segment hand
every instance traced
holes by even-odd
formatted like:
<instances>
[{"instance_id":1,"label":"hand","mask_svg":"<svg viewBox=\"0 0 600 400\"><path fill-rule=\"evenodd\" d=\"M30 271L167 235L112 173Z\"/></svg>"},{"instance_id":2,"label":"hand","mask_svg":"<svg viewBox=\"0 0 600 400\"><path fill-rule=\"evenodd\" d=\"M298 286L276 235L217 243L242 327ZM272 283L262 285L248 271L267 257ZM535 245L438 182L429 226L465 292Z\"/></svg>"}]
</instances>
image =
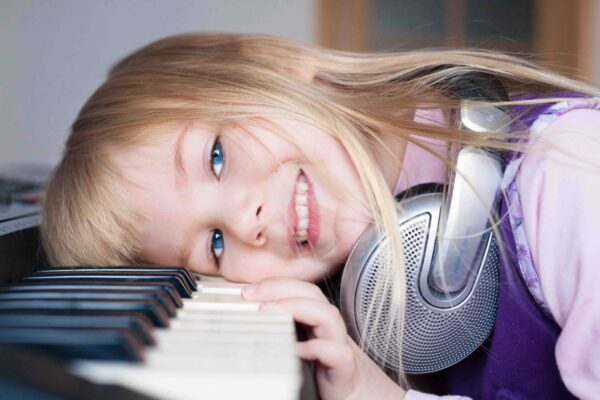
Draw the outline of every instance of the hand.
<instances>
[{"instance_id":1,"label":"hand","mask_svg":"<svg viewBox=\"0 0 600 400\"><path fill-rule=\"evenodd\" d=\"M323 400L372 399L390 399L399 400L404 398L405 391L395 383L366 355L360 349L348 335L339 310L331 304L319 288L312 283L285 278L268 278L254 285L246 287L243 292L243 297L248 300L263 302L262 307L277 308L291 313L296 321L310 327L312 332L308 341L298 343L299 357L317 362L317 383L320 395Z\"/></svg>"}]
</instances>

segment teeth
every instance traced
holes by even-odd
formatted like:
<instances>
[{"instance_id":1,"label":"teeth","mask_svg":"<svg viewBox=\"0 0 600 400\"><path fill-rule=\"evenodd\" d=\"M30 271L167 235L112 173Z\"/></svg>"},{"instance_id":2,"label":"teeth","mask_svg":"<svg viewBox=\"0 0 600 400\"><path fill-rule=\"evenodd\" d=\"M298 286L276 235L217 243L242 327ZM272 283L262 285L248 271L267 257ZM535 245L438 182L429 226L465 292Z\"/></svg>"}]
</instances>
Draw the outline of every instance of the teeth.
<instances>
[{"instance_id":1,"label":"teeth","mask_svg":"<svg viewBox=\"0 0 600 400\"><path fill-rule=\"evenodd\" d=\"M306 193L308 190L308 185L304 180L303 182L302 177L298 182L296 186L298 192L301 193Z\"/></svg>"},{"instance_id":2,"label":"teeth","mask_svg":"<svg viewBox=\"0 0 600 400\"><path fill-rule=\"evenodd\" d=\"M306 194L300 195L297 194L295 198L295 205L297 206L301 205L302 206L306 206L308 203L308 198Z\"/></svg>"},{"instance_id":3,"label":"teeth","mask_svg":"<svg viewBox=\"0 0 600 400\"><path fill-rule=\"evenodd\" d=\"M307 232L301 233L296 232L296 236L295 237L298 242L303 242L308 240Z\"/></svg>"},{"instance_id":4,"label":"teeth","mask_svg":"<svg viewBox=\"0 0 600 400\"><path fill-rule=\"evenodd\" d=\"M296 207L295 208L298 219L308 219L308 208L309 207L296 205Z\"/></svg>"},{"instance_id":5,"label":"teeth","mask_svg":"<svg viewBox=\"0 0 600 400\"><path fill-rule=\"evenodd\" d=\"M308 185L304 178L301 176L296 185L295 205L295 209L298 220L297 221L297 226L295 236L296 241L300 243L308 241L308 233L307 231L309 223L308 196Z\"/></svg>"},{"instance_id":6,"label":"teeth","mask_svg":"<svg viewBox=\"0 0 600 400\"><path fill-rule=\"evenodd\" d=\"M309 222L307 218L303 218L298 220L298 224L297 227L298 231L306 230L308 227L308 222Z\"/></svg>"}]
</instances>

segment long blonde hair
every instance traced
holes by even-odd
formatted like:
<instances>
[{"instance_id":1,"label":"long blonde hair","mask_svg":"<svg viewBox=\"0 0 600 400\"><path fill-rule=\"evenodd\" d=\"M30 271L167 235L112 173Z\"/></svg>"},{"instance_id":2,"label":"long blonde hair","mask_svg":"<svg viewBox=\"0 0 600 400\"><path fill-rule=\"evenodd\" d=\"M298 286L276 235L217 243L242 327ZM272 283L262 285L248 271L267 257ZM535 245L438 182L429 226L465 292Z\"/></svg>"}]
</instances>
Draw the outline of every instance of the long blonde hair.
<instances>
[{"instance_id":1,"label":"long blonde hair","mask_svg":"<svg viewBox=\"0 0 600 400\"><path fill-rule=\"evenodd\" d=\"M114 149L145 143L151 140L148 127L189 121L224 122L265 115L273 111L312 122L339 140L357 167L374 223L391 243L385 279L395 281L395 287L404 287L404 262L400 237L396 225L396 205L370 150L381 148L383 135L398 136L428 150L423 143L414 140L411 135L485 147L516 149L514 144L496 140L495 135L481 135L460 131L456 127L423 125L414 121L414 110L425 107L451 111L459 107L459 100L447 95L445 89L469 72L483 72L496 76L512 96L533 92L543 96L559 88L597 95L597 90L583 83L562 77L521 59L495 52L434 50L381 54L357 54L320 49L272 36L211 33L193 33L173 36L154 42L123 59L111 69L107 79L84 105L72 127L63 157L47 187L41 230L46 253L54 265L119 265L139 263L140 235L136 212L123 188L125 183L110 155ZM392 315L402 315L404 290L393 290ZM390 285L385 282L377 288L380 295L373 298L385 298ZM382 305L373 304L370 310L378 319ZM401 320L398 332L390 332L397 340L401 340ZM400 383L405 384L402 371L397 371ZM363 339L368 346L368 333Z\"/></svg>"}]
</instances>

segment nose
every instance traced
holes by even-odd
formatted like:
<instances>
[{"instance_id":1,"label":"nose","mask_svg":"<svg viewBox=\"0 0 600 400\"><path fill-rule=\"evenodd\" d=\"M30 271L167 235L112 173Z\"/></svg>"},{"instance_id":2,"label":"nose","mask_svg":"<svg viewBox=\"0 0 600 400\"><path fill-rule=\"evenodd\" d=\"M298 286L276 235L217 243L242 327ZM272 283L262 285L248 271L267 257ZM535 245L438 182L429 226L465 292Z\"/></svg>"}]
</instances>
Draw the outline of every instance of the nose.
<instances>
[{"instance_id":1,"label":"nose","mask_svg":"<svg viewBox=\"0 0 600 400\"><path fill-rule=\"evenodd\" d=\"M263 246L268 242L266 222L264 218L264 197L263 192L259 187L255 187L246 191L246 193L240 196L231 206L232 211L230 221L230 228L240 240L250 245L257 247Z\"/></svg>"}]
</instances>

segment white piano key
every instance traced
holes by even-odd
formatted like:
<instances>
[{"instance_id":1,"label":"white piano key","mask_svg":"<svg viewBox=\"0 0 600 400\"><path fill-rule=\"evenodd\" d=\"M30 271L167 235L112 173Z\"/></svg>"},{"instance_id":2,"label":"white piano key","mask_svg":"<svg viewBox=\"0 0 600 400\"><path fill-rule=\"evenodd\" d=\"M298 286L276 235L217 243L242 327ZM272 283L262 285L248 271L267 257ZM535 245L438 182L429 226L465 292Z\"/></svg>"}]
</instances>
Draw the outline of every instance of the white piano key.
<instances>
[{"instance_id":1,"label":"white piano key","mask_svg":"<svg viewBox=\"0 0 600 400\"><path fill-rule=\"evenodd\" d=\"M263 354L263 359L268 360L270 364L272 359L277 360L277 363L288 363L295 357L288 357L285 352L291 352L290 355L294 355L295 351L295 344L285 340L279 340L269 343L254 343L246 341L240 341L226 342L222 341L206 342L192 341L183 343L169 342L165 342L145 352L145 357L146 361L153 359L157 361L162 359L167 360L177 355L182 358L186 358L194 361L198 361L200 355L206 355L210 362L217 360L225 360L235 356L236 352L240 355L238 358L241 363L243 354ZM249 359L245 361L258 365L264 361Z\"/></svg>"},{"instance_id":2,"label":"white piano key","mask_svg":"<svg viewBox=\"0 0 600 400\"><path fill-rule=\"evenodd\" d=\"M160 339L166 344L172 342L168 335L176 340L185 340L196 343L203 342L208 344L217 343L246 343L249 345L254 345L260 343L278 343L281 341L288 342L288 337L284 334L277 332L267 332L247 333L237 332L215 332L170 332L164 333L156 331L155 338ZM289 337L293 336L289 333ZM170 340L168 343L166 340Z\"/></svg>"},{"instance_id":3,"label":"white piano key","mask_svg":"<svg viewBox=\"0 0 600 400\"><path fill-rule=\"evenodd\" d=\"M203 282L201 283L212 282L219 282L229 284L240 284L238 283L229 281L220 276L208 275L203 274L199 273L194 273L197 279L198 283Z\"/></svg>"},{"instance_id":4,"label":"white piano key","mask_svg":"<svg viewBox=\"0 0 600 400\"><path fill-rule=\"evenodd\" d=\"M297 363L289 359L279 359L273 356L267 357L261 356L262 352L248 352L241 354L238 358L216 356L204 357L199 356L193 357L179 352L175 352L168 357L157 353L149 354L145 361L145 368L164 370L183 370L187 371L194 370L200 373L212 372L213 373L220 372L224 374L230 373L245 373L257 375L265 373L294 373Z\"/></svg>"},{"instance_id":5,"label":"white piano key","mask_svg":"<svg viewBox=\"0 0 600 400\"><path fill-rule=\"evenodd\" d=\"M202 281L198 283L197 288L199 292L204 293L217 294L234 295L241 296L241 291L247 284L234 283L225 281L212 281L202 282Z\"/></svg>"},{"instance_id":6,"label":"white piano key","mask_svg":"<svg viewBox=\"0 0 600 400\"><path fill-rule=\"evenodd\" d=\"M144 364L88 362L79 361L73 365L73 371L97 382L120 384L161 399L186 399L208 398L231 399L297 399L301 383L300 364L296 354L296 340L294 323L291 315L277 311L260 309L259 303L246 302L241 297L241 288L246 285L228 282L221 279L202 279L198 284L198 292L193 293L192 299L183 299L184 306L171 321L169 328L155 330L156 346L146 349Z\"/></svg>"},{"instance_id":7,"label":"white piano key","mask_svg":"<svg viewBox=\"0 0 600 400\"><path fill-rule=\"evenodd\" d=\"M250 344L247 342L234 342L230 343L226 342L219 342L199 343L192 340L184 343L170 342L164 342L153 348L147 351L145 356L158 358L164 355L178 354L183 357L186 356L195 358L201 356L209 356L222 359L240 357L245 354L259 354L266 358L282 359L282 352L292 350L296 346L290 341L284 341L272 342L271 345L259 344Z\"/></svg>"},{"instance_id":8,"label":"white piano key","mask_svg":"<svg viewBox=\"0 0 600 400\"><path fill-rule=\"evenodd\" d=\"M202 293L211 294L215 294L232 295L241 296L241 288L229 287L200 287L199 290Z\"/></svg>"},{"instance_id":9,"label":"white piano key","mask_svg":"<svg viewBox=\"0 0 600 400\"><path fill-rule=\"evenodd\" d=\"M215 322L210 320L199 321L189 320L172 321L169 328L166 332L172 333L185 332L201 332L205 333L212 332L218 332L257 333L293 333L294 329L293 325L286 323L273 322L265 323L258 322L220 321Z\"/></svg>"},{"instance_id":10,"label":"white piano key","mask_svg":"<svg viewBox=\"0 0 600 400\"><path fill-rule=\"evenodd\" d=\"M207 309L218 310L238 310L257 311L260 307L260 303L244 301L240 296L236 296L228 295L196 292L192 294L192 299L183 299L185 309L195 310L199 309L203 310Z\"/></svg>"},{"instance_id":11,"label":"white piano key","mask_svg":"<svg viewBox=\"0 0 600 400\"><path fill-rule=\"evenodd\" d=\"M171 322L182 321L237 321L241 322L245 321L259 323L291 323L292 319L289 314L269 311L252 312L235 310L222 310L202 309L192 310L188 309L179 310L176 318Z\"/></svg>"},{"instance_id":12,"label":"white piano key","mask_svg":"<svg viewBox=\"0 0 600 400\"><path fill-rule=\"evenodd\" d=\"M196 282L199 286L214 287L230 287L234 288L235 287L240 288L244 287L248 285L248 283L243 283L228 281L221 277L212 277L215 278L210 280L202 279Z\"/></svg>"},{"instance_id":13,"label":"white piano key","mask_svg":"<svg viewBox=\"0 0 600 400\"><path fill-rule=\"evenodd\" d=\"M121 365L93 363L78 363L75 369L80 375L92 377L98 382L107 383L116 383L126 386L155 397L167 400L226 399L265 400L292 400L297 399L300 386L299 374L275 373L254 375L243 373L210 373L199 374L195 371L166 370L133 368Z\"/></svg>"}]
</instances>

